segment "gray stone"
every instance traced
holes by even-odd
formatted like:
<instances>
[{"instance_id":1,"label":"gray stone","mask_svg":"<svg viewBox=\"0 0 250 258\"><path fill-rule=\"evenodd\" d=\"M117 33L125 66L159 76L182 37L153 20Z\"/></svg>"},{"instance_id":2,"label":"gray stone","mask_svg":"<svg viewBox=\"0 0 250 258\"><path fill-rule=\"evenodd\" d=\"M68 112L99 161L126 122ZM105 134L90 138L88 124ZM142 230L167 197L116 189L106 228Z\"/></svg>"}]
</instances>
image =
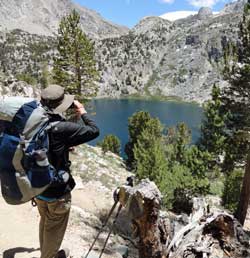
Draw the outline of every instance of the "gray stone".
<instances>
[{"instance_id":1,"label":"gray stone","mask_svg":"<svg viewBox=\"0 0 250 258\"><path fill-rule=\"evenodd\" d=\"M88 258L99 258L99 254L98 254L95 252L91 251L89 255L88 254ZM83 254L81 258L85 258L86 254Z\"/></svg>"},{"instance_id":2,"label":"gray stone","mask_svg":"<svg viewBox=\"0 0 250 258\"><path fill-rule=\"evenodd\" d=\"M115 251L120 254L123 258L127 258L129 253L129 248L127 246L123 245L118 245L115 247Z\"/></svg>"},{"instance_id":3,"label":"gray stone","mask_svg":"<svg viewBox=\"0 0 250 258\"><path fill-rule=\"evenodd\" d=\"M207 7L204 7L200 8L200 9L198 13L198 19L203 20L203 19L207 19L207 18L212 16L213 14L213 12L211 8Z\"/></svg>"}]
</instances>

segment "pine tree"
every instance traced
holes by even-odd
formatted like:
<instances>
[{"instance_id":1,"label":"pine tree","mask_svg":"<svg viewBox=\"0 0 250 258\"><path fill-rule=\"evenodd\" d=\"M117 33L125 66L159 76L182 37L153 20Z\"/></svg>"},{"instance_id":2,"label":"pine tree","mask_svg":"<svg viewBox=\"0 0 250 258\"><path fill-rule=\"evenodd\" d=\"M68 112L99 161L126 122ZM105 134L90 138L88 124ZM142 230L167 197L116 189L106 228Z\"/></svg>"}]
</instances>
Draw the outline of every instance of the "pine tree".
<instances>
[{"instance_id":1,"label":"pine tree","mask_svg":"<svg viewBox=\"0 0 250 258\"><path fill-rule=\"evenodd\" d=\"M204 119L202 123L201 130L201 134L198 146L203 151L208 151L212 156L212 162L214 166L219 160L219 155L223 154L225 147L225 139L226 141L225 132L225 122L228 117L228 113L222 112L222 105L220 88L218 86L214 85L211 93L212 99L207 102L204 106Z\"/></svg>"},{"instance_id":2,"label":"pine tree","mask_svg":"<svg viewBox=\"0 0 250 258\"><path fill-rule=\"evenodd\" d=\"M49 76L48 65L46 64L44 64L42 68L41 74L40 81L42 88L46 88L48 86L49 82Z\"/></svg>"},{"instance_id":3,"label":"pine tree","mask_svg":"<svg viewBox=\"0 0 250 258\"><path fill-rule=\"evenodd\" d=\"M144 129L148 129L151 133L153 135L156 137L161 137L163 128L158 118L152 118L148 112L140 111L136 113L132 115L133 116L129 118L128 131L129 129L129 141L126 145L125 148L125 152L127 156L127 164L128 168L133 169L135 166L134 161L135 163L134 150L134 146L142 133Z\"/></svg>"},{"instance_id":4,"label":"pine tree","mask_svg":"<svg viewBox=\"0 0 250 258\"><path fill-rule=\"evenodd\" d=\"M250 4L249 2L245 5L243 18L239 28L239 40L236 44L230 43L226 47L224 56L225 62L225 69L224 74L229 83L229 87L225 88L222 95L222 110L224 110L224 114L228 113L228 116L226 120L226 139L225 143L226 149L226 155L224 165L224 171L233 171L236 162L240 162L245 159L248 148L248 142L242 137L237 136L243 131L249 130L250 126L250 49Z\"/></svg>"},{"instance_id":5,"label":"pine tree","mask_svg":"<svg viewBox=\"0 0 250 258\"><path fill-rule=\"evenodd\" d=\"M225 170L232 172L235 166L235 163L240 161L247 160L243 182L236 217L243 225L246 218L249 214L250 208L249 206L250 194L249 184L250 180L250 155L246 158L248 152L249 154L249 145L250 111L250 33L250 2L249 0L245 6L242 22L240 23L239 38L240 41L235 46L230 48L231 44L230 43L228 49L226 52L232 55L227 55L225 72L226 78L230 83L229 87L225 89L223 102L225 110L227 109L231 112L226 124L228 132L226 146L227 146L225 162Z\"/></svg>"},{"instance_id":6,"label":"pine tree","mask_svg":"<svg viewBox=\"0 0 250 258\"><path fill-rule=\"evenodd\" d=\"M175 160L180 163L185 163L186 159L186 152L187 146L190 142L191 138L191 132L185 123L180 123L177 125L176 134L176 139L174 144L175 156Z\"/></svg>"},{"instance_id":7,"label":"pine tree","mask_svg":"<svg viewBox=\"0 0 250 258\"><path fill-rule=\"evenodd\" d=\"M134 147L134 155L136 163L136 167L135 172L139 179L148 178L153 181L155 181L157 185L161 179L161 175L166 173L167 169L167 162L164 151L162 143L161 138L153 135L150 129L146 128L139 137Z\"/></svg>"},{"instance_id":8,"label":"pine tree","mask_svg":"<svg viewBox=\"0 0 250 258\"><path fill-rule=\"evenodd\" d=\"M96 89L95 81L98 77L98 73L96 69L95 55L94 44L88 39L86 35L82 30L80 26L80 16L74 9L71 14L63 18L60 23L58 31L58 43L57 47L58 53L54 60L53 77L54 81L64 87L69 93L74 94L81 96L82 94L86 97L92 96L96 94L97 87Z\"/></svg>"}]
</instances>

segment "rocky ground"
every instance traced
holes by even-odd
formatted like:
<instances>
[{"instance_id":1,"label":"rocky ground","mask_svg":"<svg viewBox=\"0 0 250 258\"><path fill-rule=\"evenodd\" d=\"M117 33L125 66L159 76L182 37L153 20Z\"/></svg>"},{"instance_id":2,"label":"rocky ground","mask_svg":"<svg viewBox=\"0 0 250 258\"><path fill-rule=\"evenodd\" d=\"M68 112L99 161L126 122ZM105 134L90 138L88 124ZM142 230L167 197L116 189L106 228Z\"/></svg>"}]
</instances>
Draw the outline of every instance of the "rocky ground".
<instances>
[{"instance_id":1,"label":"rocky ground","mask_svg":"<svg viewBox=\"0 0 250 258\"><path fill-rule=\"evenodd\" d=\"M101 149L84 145L72 153L73 169L77 184L72 194L72 208L68 228L62 246L70 248L72 257L80 258L88 249L101 225L102 221L107 214L113 203L113 199L112 194L114 189L125 182L129 174L125 169L122 160L118 157L110 153L103 155ZM8 206L0 196L0 222L0 257L7 258L38 258L40 253L38 249L39 247L38 232L39 216L36 208L32 207L30 203L18 206ZM112 234L108 243L107 250L103 257L117 258L122 257L120 253L127 252L126 241L117 235ZM99 252L104 240L107 235L107 231L101 235L99 242L97 242L95 250L90 257L94 258L99 256Z\"/></svg>"},{"instance_id":2,"label":"rocky ground","mask_svg":"<svg viewBox=\"0 0 250 258\"><path fill-rule=\"evenodd\" d=\"M122 185L131 174L127 171L121 158L111 153L103 154L101 148L84 145L72 152L71 156L73 173L77 183L75 188L72 192L72 206L69 223L62 246L70 249L73 258L81 258L87 251L108 213L113 203L113 190ZM211 258L223 258L232 257L237 258L250 257L250 246L249 235L243 230L241 225L229 214L222 209L220 197L209 197L205 198L194 198L192 215L183 214L177 215L170 212L160 211L160 219L165 221L167 240L165 244L169 257L182 258L198 258L202 257ZM38 232L39 216L36 208L29 203L18 206L7 205L0 195L0 258L40 258ZM118 221L108 242L103 258L138 258L138 251L136 245L139 238L132 239L131 224L124 209ZM94 249L88 258L98 258L111 224L111 221L97 242Z\"/></svg>"}]
</instances>

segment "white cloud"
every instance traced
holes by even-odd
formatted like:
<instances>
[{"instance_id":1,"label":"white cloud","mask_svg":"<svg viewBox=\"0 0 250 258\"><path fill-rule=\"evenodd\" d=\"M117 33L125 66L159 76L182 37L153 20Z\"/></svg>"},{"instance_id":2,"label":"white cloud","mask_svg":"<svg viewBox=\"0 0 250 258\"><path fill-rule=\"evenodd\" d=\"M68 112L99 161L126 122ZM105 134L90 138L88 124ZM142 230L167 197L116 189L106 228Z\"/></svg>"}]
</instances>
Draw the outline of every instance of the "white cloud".
<instances>
[{"instance_id":1,"label":"white cloud","mask_svg":"<svg viewBox=\"0 0 250 258\"><path fill-rule=\"evenodd\" d=\"M171 4L175 2L175 0L158 0L162 3L166 3Z\"/></svg>"},{"instance_id":2,"label":"white cloud","mask_svg":"<svg viewBox=\"0 0 250 258\"><path fill-rule=\"evenodd\" d=\"M188 3L193 6L196 7L213 7L216 3L221 2L225 2L222 0L188 0Z\"/></svg>"},{"instance_id":3,"label":"white cloud","mask_svg":"<svg viewBox=\"0 0 250 258\"><path fill-rule=\"evenodd\" d=\"M161 18L166 19L170 21L174 21L180 19L188 17L188 16L197 14L197 11L176 11L174 12L169 12L164 14L160 16Z\"/></svg>"}]
</instances>

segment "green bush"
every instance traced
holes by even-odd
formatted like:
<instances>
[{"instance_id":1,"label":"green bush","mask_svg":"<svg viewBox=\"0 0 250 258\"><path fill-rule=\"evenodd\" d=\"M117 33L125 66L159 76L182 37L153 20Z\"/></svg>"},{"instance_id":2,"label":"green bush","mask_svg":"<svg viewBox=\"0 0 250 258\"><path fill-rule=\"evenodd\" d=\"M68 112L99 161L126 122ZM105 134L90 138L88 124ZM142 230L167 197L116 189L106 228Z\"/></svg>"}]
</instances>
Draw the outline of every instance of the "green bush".
<instances>
[{"instance_id":1,"label":"green bush","mask_svg":"<svg viewBox=\"0 0 250 258\"><path fill-rule=\"evenodd\" d=\"M109 135L105 136L102 142L98 143L98 147L99 145L102 149L105 154L108 151L110 151L114 153L119 155L120 154L120 150L121 146L119 138L113 135Z\"/></svg>"},{"instance_id":2,"label":"green bush","mask_svg":"<svg viewBox=\"0 0 250 258\"><path fill-rule=\"evenodd\" d=\"M192 198L196 195L200 195L205 194L209 192L209 181L205 178L200 178L196 176L193 176L189 168L176 162L162 175L161 180L158 184L160 190L163 195L163 202L165 207L173 210L176 212L185 212L190 213L190 202Z\"/></svg>"},{"instance_id":3,"label":"green bush","mask_svg":"<svg viewBox=\"0 0 250 258\"><path fill-rule=\"evenodd\" d=\"M206 163L207 153L200 151L196 146L188 147L187 145L189 141L189 130L184 124L180 124L174 132L176 132L176 136L171 135L169 139L159 134L154 134L155 130L150 127L145 127L134 146L134 154L136 166L135 172L138 179L148 178L156 183L163 196L164 206L177 212L190 212L190 202L193 196L205 194L209 193L210 185L205 173L207 168ZM173 142L165 145L168 142Z\"/></svg>"},{"instance_id":4,"label":"green bush","mask_svg":"<svg viewBox=\"0 0 250 258\"><path fill-rule=\"evenodd\" d=\"M219 166L215 166L212 171L209 171L208 175L210 183L210 194L215 195L216 195L222 198L224 190L225 180L225 174L221 172L221 170Z\"/></svg>"},{"instance_id":5,"label":"green bush","mask_svg":"<svg viewBox=\"0 0 250 258\"><path fill-rule=\"evenodd\" d=\"M26 73L21 73L23 74L17 74L16 76L17 80L26 82L27 83L31 85L35 85L37 82L36 78L34 77L30 74Z\"/></svg>"},{"instance_id":6,"label":"green bush","mask_svg":"<svg viewBox=\"0 0 250 258\"><path fill-rule=\"evenodd\" d=\"M235 212L237 208L238 202L239 204L240 195L242 184L244 173L244 171L239 169L236 169L228 175L227 174L224 187L223 198L222 196L223 201L223 205L228 209L233 212Z\"/></svg>"},{"instance_id":7,"label":"green bush","mask_svg":"<svg viewBox=\"0 0 250 258\"><path fill-rule=\"evenodd\" d=\"M175 195L175 191L182 189L185 189L192 188L193 182L193 178L189 170L185 167L176 163L175 163L172 168L166 170L164 174L161 174L161 179L158 184L160 190L163 196L163 202L165 207L172 210L175 199L179 197Z\"/></svg>"}]
</instances>

